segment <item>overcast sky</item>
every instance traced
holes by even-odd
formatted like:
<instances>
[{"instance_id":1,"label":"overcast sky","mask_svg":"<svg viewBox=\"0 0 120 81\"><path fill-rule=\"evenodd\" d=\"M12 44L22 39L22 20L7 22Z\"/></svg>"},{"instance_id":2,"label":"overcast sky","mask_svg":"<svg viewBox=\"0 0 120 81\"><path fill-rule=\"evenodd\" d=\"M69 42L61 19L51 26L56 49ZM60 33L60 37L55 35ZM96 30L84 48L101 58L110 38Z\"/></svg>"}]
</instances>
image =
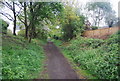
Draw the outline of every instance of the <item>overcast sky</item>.
<instances>
[{"instance_id":1,"label":"overcast sky","mask_svg":"<svg viewBox=\"0 0 120 81\"><path fill-rule=\"evenodd\" d=\"M115 10L116 14L117 17L118 15L118 3L120 0L66 0L69 1L74 1L74 4L82 6L80 5L82 5L86 3L87 2L95 1L98 2L110 2L112 6L113 10ZM6 21L10 24L9 25L8 29L13 30L13 23L6 18L2 16L0 16L1 17ZM8 13L8 12L12 14L12 12L7 8L5 8L4 11ZM18 10L18 9L17 8L17 10Z\"/></svg>"}]
</instances>

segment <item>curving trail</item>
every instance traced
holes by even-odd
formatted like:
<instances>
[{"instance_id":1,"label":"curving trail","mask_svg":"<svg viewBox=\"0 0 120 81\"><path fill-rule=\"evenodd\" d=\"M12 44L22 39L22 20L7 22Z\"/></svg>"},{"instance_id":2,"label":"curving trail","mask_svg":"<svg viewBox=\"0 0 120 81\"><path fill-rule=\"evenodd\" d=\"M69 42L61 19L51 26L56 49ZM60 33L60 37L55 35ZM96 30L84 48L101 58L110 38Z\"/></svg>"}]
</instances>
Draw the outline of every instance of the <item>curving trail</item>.
<instances>
[{"instance_id":1,"label":"curving trail","mask_svg":"<svg viewBox=\"0 0 120 81\"><path fill-rule=\"evenodd\" d=\"M52 79L79 79L77 75L73 69L72 69L70 65L66 59L60 51L58 47L55 46L52 42L48 42L44 47L45 52L48 60L47 62L47 66L48 74L51 80Z\"/></svg>"}]
</instances>

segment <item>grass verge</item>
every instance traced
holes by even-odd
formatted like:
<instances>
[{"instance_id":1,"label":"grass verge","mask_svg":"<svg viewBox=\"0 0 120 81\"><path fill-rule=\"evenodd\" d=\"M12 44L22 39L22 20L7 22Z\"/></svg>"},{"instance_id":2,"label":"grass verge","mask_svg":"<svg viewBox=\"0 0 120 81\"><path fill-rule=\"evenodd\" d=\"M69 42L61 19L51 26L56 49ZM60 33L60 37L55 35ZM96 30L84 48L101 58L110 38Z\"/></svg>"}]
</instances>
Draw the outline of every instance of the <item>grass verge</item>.
<instances>
[{"instance_id":1,"label":"grass verge","mask_svg":"<svg viewBox=\"0 0 120 81\"><path fill-rule=\"evenodd\" d=\"M39 40L34 40L30 43L27 42L23 37L15 36L3 35L2 38L2 63L3 61L2 66L2 78L5 79L31 79L38 78L39 73L43 71L45 69L43 68L44 64L43 63L45 58L42 46L41 45L41 44L45 44Z\"/></svg>"}]
</instances>

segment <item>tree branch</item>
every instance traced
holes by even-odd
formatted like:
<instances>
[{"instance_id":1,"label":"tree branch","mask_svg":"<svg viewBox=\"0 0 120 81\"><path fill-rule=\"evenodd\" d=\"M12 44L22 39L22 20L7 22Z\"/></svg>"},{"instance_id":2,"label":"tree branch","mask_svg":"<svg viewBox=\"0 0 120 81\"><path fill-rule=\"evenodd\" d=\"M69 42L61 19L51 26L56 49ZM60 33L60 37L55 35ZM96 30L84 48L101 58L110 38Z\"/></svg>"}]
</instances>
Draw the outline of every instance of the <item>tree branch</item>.
<instances>
[{"instance_id":1,"label":"tree branch","mask_svg":"<svg viewBox=\"0 0 120 81\"><path fill-rule=\"evenodd\" d=\"M22 5L18 3L14 3L20 8Z\"/></svg>"},{"instance_id":2,"label":"tree branch","mask_svg":"<svg viewBox=\"0 0 120 81\"><path fill-rule=\"evenodd\" d=\"M1 5L2 4L11 10L12 10L12 6L7 2L0 1Z\"/></svg>"},{"instance_id":3,"label":"tree branch","mask_svg":"<svg viewBox=\"0 0 120 81\"><path fill-rule=\"evenodd\" d=\"M9 9L13 10L12 6L7 2L5 2L8 6Z\"/></svg>"},{"instance_id":4,"label":"tree branch","mask_svg":"<svg viewBox=\"0 0 120 81\"><path fill-rule=\"evenodd\" d=\"M18 18L21 22L25 24L25 23L20 17L19 15Z\"/></svg>"},{"instance_id":5,"label":"tree branch","mask_svg":"<svg viewBox=\"0 0 120 81\"><path fill-rule=\"evenodd\" d=\"M10 21L13 21L14 20L13 17L9 14L8 13L2 13L2 12L0 12L1 15L5 16L6 18L8 18ZM7 15L9 15L7 16ZM8 17L8 16L10 16ZM10 18L9 17L10 17Z\"/></svg>"},{"instance_id":6,"label":"tree branch","mask_svg":"<svg viewBox=\"0 0 120 81\"><path fill-rule=\"evenodd\" d=\"M20 8L19 6L20 9L17 14L16 16L18 16L20 13L22 9L22 7Z\"/></svg>"}]
</instances>

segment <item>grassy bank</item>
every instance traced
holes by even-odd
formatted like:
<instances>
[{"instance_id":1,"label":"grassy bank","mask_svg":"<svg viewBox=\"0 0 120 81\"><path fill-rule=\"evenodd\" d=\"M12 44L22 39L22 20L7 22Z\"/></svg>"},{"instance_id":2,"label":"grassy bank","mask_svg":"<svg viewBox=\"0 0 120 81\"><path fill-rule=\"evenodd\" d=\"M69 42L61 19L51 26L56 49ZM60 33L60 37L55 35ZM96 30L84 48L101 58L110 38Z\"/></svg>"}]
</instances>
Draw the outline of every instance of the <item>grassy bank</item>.
<instances>
[{"instance_id":1,"label":"grassy bank","mask_svg":"<svg viewBox=\"0 0 120 81\"><path fill-rule=\"evenodd\" d=\"M118 58L119 60L118 44L120 41L118 37L120 34L120 32L118 32L118 33L111 36L110 37L110 38L105 40L97 39L87 38L79 37L75 37L77 38L70 41L71 42L63 43L61 47L60 45L62 51L66 57L76 64L79 68L84 76L85 76L89 79L118 79L118 70L119 62ZM61 42L55 42L58 44Z\"/></svg>"},{"instance_id":2,"label":"grassy bank","mask_svg":"<svg viewBox=\"0 0 120 81\"><path fill-rule=\"evenodd\" d=\"M43 62L45 57L44 54L43 49L41 45L45 43L39 40L34 39L31 43L29 43L22 37L16 36L18 37L6 35L3 35L2 38L2 63L3 61L2 68L2 78L5 79L33 79L38 77L39 73L43 71L43 66L44 66Z\"/></svg>"}]
</instances>

